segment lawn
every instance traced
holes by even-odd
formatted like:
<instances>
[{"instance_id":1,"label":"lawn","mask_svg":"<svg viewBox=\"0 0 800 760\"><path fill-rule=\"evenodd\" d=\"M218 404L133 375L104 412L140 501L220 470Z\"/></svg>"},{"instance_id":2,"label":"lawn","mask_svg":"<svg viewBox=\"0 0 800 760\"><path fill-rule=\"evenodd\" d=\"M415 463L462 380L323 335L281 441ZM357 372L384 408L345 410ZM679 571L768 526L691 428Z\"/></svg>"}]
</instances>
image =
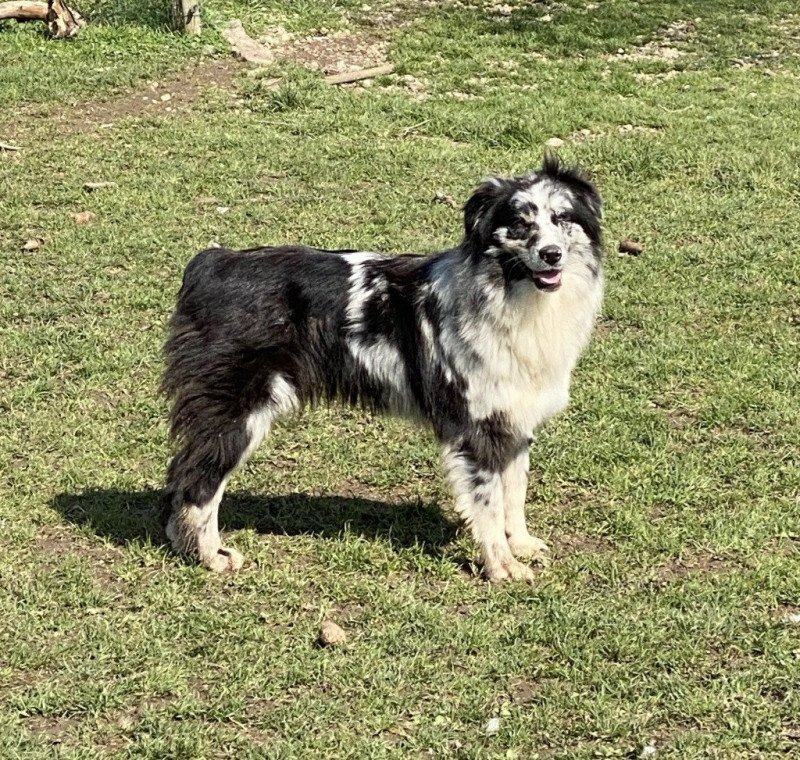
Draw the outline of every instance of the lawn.
<instances>
[{"instance_id":1,"label":"lawn","mask_svg":"<svg viewBox=\"0 0 800 760\"><path fill-rule=\"evenodd\" d=\"M796 3L767 0L425 3L208 0L204 37L193 42L167 31L165 3L76 2L91 23L72 43L48 41L39 26L0 22L0 141L21 148L0 154L0 758L597 758L780 758L800 756L800 38ZM248 561L238 575L214 576L174 556L164 544L158 521L158 493L169 456L165 401L157 394L165 326L187 260L212 240L238 248L294 240L325 247L431 251L453 244L461 232L460 204L483 176L535 168L550 138L563 140L559 154L588 168L605 195L607 295L593 342L575 374L571 407L542 431L532 451L527 520L556 556L533 584L488 585L475 571L471 540L454 521L433 438L408 424L342 408L310 410L282 424L232 482L222 509L223 530ZM232 60L218 29L237 16L254 36L286 31L296 51L349 38L376 43L396 71L364 86L332 88L291 60L278 62L260 78ZM314 645L325 618L342 625L348 642L330 650ZM618 255L617 243L629 237L644 244L642 256ZM84 182L115 182L90 193Z\"/></svg>"}]
</instances>

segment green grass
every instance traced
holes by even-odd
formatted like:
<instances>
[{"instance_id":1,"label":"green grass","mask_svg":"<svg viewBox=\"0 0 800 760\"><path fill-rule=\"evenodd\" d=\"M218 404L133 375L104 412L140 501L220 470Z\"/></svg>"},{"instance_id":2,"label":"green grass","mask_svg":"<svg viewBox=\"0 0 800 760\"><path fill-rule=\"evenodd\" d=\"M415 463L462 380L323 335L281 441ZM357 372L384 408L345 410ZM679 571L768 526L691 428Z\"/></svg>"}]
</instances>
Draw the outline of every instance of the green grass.
<instances>
[{"instance_id":1,"label":"green grass","mask_svg":"<svg viewBox=\"0 0 800 760\"><path fill-rule=\"evenodd\" d=\"M400 9L413 22L389 31L396 70L424 83L423 100L376 84L365 93L329 88L287 66L288 84L276 93L245 76L177 118L127 115L108 129L69 129L70 102L104 98L222 49L213 30L195 44L167 32L158 4L87 6L93 21L72 44L47 41L36 26L0 25L0 139L24 150L0 154L0 536L0 756L10 758L430 757L547 758L637 757L651 743L663 758L780 758L794 756L800 741L800 629L786 618L800 607L799 189L800 185L800 19L789 2L610 2L524 6L505 19L489 7ZM557 552L534 586L491 586L471 575L472 542L450 519L449 497L430 436L404 423L343 409L309 411L281 425L229 488L223 526L250 561L236 577L215 577L174 557L163 545L157 518L158 490L168 458L164 401L157 394L164 329L185 262L212 239L236 247L275 242L429 251L452 243L461 229L459 211L431 201L438 191L462 201L486 172L519 172L535 165L553 135L566 140L561 154L590 168L606 197L607 295L597 335L576 374L571 408L543 431L532 453L528 522ZM206 9L215 24L236 13L256 30L280 23L301 35L319 27L371 29L361 4L229 4ZM683 53L673 60L616 58L663 36L668 25L698 16L697 28L669 44ZM318 625L328 616L348 630L348 644L332 651L314 647ZM615 243L629 236L645 244L642 257L617 257ZM117 185L87 195L82 183L100 179ZM70 215L87 209L97 214L92 224L76 225ZM19 250L32 236L45 239L37 252ZM502 719L497 735L484 735L491 717Z\"/></svg>"}]
</instances>

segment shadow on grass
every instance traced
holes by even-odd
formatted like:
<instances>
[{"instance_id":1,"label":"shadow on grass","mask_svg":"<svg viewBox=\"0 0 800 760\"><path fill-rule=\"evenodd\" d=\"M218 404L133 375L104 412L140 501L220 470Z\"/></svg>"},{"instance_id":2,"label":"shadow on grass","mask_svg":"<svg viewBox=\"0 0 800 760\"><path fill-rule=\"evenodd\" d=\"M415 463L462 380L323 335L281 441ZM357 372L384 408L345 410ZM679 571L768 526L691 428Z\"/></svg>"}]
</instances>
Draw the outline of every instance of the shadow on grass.
<instances>
[{"instance_id":1,"label":"shadow on grass","mask_svg":"<svg viewBox=\"0 0 800 760\"><path fill-rule=\"evenodd\" d=\"M385 538L396 548L419 546L428 554L441 556L441 547L455 539L456 527L438 508L417 502L395 504L356 497L328 496L313 496L297 493L276 497L261 496L245 492L232 492L225 495L220 514L220 531L250 529L263 534L288 535L311 535L326 539L337 539L345 532L372 538ZM60 494L53 499L52 507L71 523L89 528L98 535L123 545L137 540L166 543L161 521L162 493L158 490L126 491L114 489L90 489L78 494L70 493Z\"/></svg>"}]
</instances>

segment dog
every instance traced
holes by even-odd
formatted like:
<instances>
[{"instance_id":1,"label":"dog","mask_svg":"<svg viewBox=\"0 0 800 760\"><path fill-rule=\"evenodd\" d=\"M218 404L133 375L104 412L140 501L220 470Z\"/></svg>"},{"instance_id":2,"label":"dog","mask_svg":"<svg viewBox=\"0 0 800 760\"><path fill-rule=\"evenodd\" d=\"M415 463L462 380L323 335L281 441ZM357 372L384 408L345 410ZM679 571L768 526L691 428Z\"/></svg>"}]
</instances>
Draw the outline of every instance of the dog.
<instances>
[{"instance_id":1,"label":"dog","mask_svg":"<svg viewBox=\"0 0 800 760\"><path fill-rule=\"evenodd\" d=\"M432 255L389 255L357 250L330 251L298 246L265 247L240 251L218 248L202 251L187 265L165 347L166 366L162 388L171 401L171 435L180 443L167 471L165 529L174 549L216 572L239 570L243 555L220 542L217 511L228 480L260 444L276 419L309 404L334 399L428 422L441 445L443 465L455 495L455 509L471 530L488 580L533 579L533 570L519 559L547 561L547 544L527 532L524 510L529 468L529 449L535 430L567 405L572 371L591 334L603 293L601 224L602 206L598 190L582 171L547 154L540 171L512 178L491 178L478 187L464 206L464 238L457 247Z\"/></svg>"}]
</instances>

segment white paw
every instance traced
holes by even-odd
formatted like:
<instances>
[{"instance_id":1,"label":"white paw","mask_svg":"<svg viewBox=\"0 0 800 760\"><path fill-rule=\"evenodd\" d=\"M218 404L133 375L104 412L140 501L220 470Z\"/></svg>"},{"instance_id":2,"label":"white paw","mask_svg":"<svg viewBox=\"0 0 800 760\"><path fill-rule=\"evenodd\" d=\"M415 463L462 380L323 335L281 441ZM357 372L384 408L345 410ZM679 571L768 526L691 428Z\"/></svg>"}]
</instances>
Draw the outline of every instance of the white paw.
<instances>
[{"instance_id":1,"label":"white paw","mask_svg":"<svg viewBox=\"0 0 800 760\"><path fill-rule=\"evenodd\" d=\"M531 583L535 581L536 577L534 570L513 558L510 558L496 564L485 563L484 567L484 571L487 577L490 582L501 582L507 580L519 580Z\"/></svg>"},{"instance_id":2,"label":"white paw","mask_svg":"<svg viewBox=\"0 0 800 760\"><path fill-rule=\"evenodd\" d=\"M225 547L221 547L216 554L212 555L208 558L202 560L202 564L210 571L218 573L233 572L238 571L242 567L244 560L243 555L237 551L233 549Z\"/></svg>"},{"instance_id":3,"label":"white paw","mask_svg":"<svg viewBox=\"0 0 800 760\"><path fill-rule=\"evenodd\" d=\"M512 553L516 557L521 558L532 559L544 565L548 565L551 561L549 556L550 551L549 547L539 538L526 534L511 536L507 539Z\"/></svg>"}]
</instances>

